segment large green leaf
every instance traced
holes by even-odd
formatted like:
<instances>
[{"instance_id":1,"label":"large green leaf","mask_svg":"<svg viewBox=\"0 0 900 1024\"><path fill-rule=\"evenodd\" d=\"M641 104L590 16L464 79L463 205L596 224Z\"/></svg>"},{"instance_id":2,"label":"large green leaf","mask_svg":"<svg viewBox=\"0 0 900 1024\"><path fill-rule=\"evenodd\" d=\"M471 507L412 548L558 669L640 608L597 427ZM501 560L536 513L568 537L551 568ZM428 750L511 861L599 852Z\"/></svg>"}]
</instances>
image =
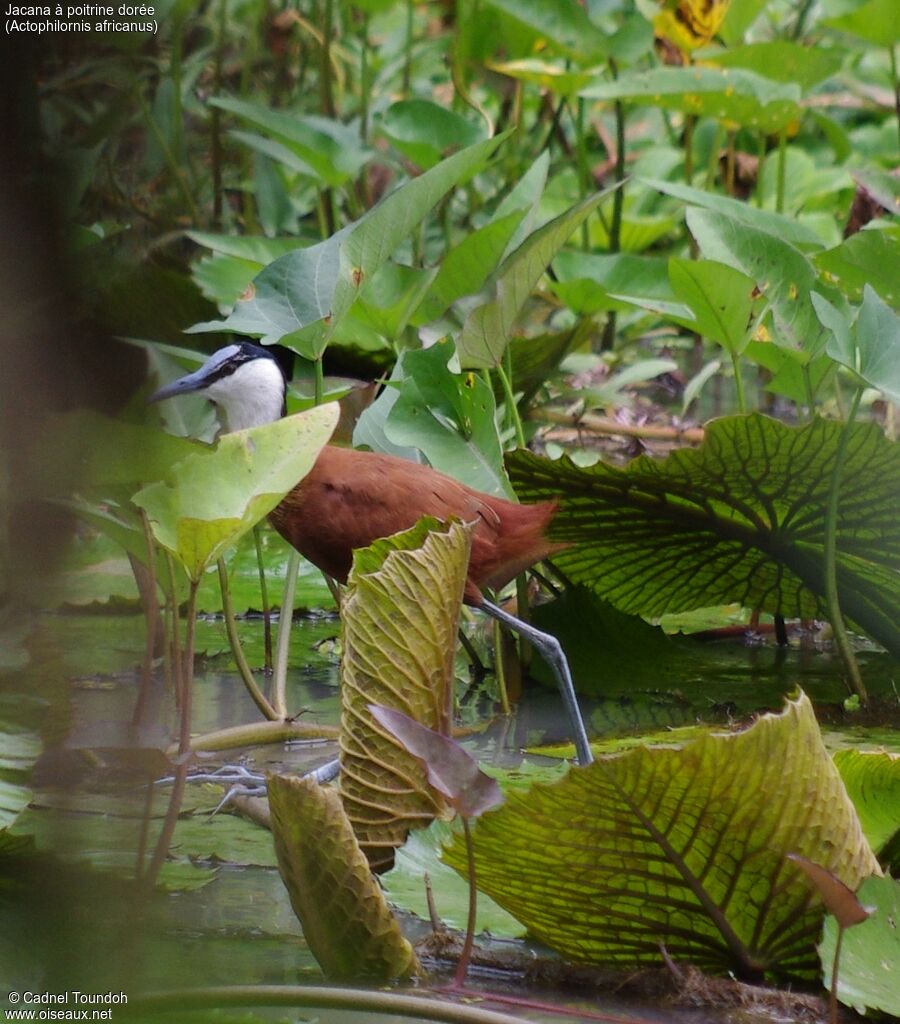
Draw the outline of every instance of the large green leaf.
<instances>
[{"instance_id":1,"label":"large green leaf","mask_svg":"<svg viewBox=\"0 0 900 1024\"><path fill-rule=\"evenodd\" d=\"M874 851L878 854L900 830L900 755L883 751L863 751L844 749L835 753L834 760L858 813L864 832Z\"/></svg>"},{"instance_id":2,"label":"large green leaf","mask_svg":"<svg viewBox=\"0 0 900 1024\"><path fill-rule=\"evenodd\" d=\"M574 312L589 316L602 310L628 308L631 302L643 299L654 301L672 301L674 297L667 273L667 261L659 258L643 257L629 253L605 254L585 253L568 250L559 254L553 264L556 277L550 287Z\"/></svg>"},{"instance_id":3,"label":"large green leaf","mask_svg":"<svg viewBox=\"0 0 900 1024\"><path fill-rule=\"evenodd\" d=\"M338 121L279 110L227 97L218 97L210 100L210 104L234 114L266 130L302 163L298 169L318 178L326 186L339 187L358 173L372 158L375 152L360 145L358 132Z\"/></svg>"},{"instance_id":4,"label":"large green leaf","mask_svg":"<svg viewBox=\"0 0 900 1024\"><path fill-rule=\"evenodd\" d=\"M429 786L421 762L374 721L368 705L381 704L401 711L423 724L445 734L449 732L456 636L469 555L470 528L457 523L442 527L434 521L424 520L414 528L356 551L342 610L343 659L342 664L340 756L341 763L340 790L344 806L360 844L375 871L391 867L395 849L403 843L410 829L424 827L447 811L445 801Z\"/></svg>"},{"instance_id":5,"label":"large green leaf","mask_svg":"<svg viewBox=\"0 0 900 1024\"><path fill-rule=\"evenodd\" d=\"M521 237L530 230L530 223L546 181L549 156L545 150L500 203L489 221L465 236L461 241L446 253L416 318L416 323L423 324L438 318L456 301L464 296L476 294L496 268L505 253L521 241Z\"/></svg>"},{"instance_id":6,"label":"large green leaf","mask_svg":"<svg viewBox=\"0 0 900 1024\"><path fill-rule=\"evenodd\" d=\"M811 89L840 70L843 57L842 51L823 47L807 46L780 39L710 52L703 52L696 55L703 62L721 67L742 68L778 82L797 83L805 91Z\"/></svg>"},{"instance_id":7,"label":"large green leaf","mask_svg":"<svg viewBox=\"0 0 900 1024\"><path fill-rule=\"evenodd\" d=\"M893 0L868 0L843 14L828 19L823 23L839 30L849 33L877 46L892 47L900 40L900 20L897 16L897 9Z\"/></svg>"},{"instance_id":8,"label":"large green leaf","mask_svg":"<svg viewBox=\"0 0 900 1024\"><path fill-rule=\"evenodd\" d=\"M893 230L868 229L856 232L836 247L814 256L814 262L829 283L837 287L852 301L859 301L862 297L863 287L867 284L879 293L883 299L896 309L900 304L897 268L900 264L900 228Z\"/></svg>"},{"instance_id":9,"label":"large green leaf","mask_svg":"<svg viewBox=\"0 0 900 1024\"><path fill-rule=\"evenodd\" d=\"M553 462L521 450L506 458L510 478L521 499L534 501L557 497L562 503L551 527L552 538L573 545L553 557L567 577L587 585L625 611L651 616L732 602L791 617L823 617L825 512L832 466L843 424L816 419L803 427L791 427L759 414L723 418L712 422L699 449L677 451L661 462L642 455L623 469L601 464L581 469L566 458ZM842 610L892 652L900 651L896 626L900 613L900 530L896 514L896 498L900 490L900 446L887 440L875 424L852 425L840 491L837 536L837 574Z\"/></svg>"},{"instance_id":10,"label":"large green leaf","mask_svg":"<svg viewBox=\"0 0 900 1024\"><path fill-rule=\"evenodd\" d=\"M484 164L507 137L506 133L474 144L446 159L428 171L406 183L381 202L356 223L340 251L340 272L335 287L332 309L333 319L337 320L350 308L363 284L372 278L375 272L427 214L451 189L470 179Z\"/></svg>"},{"instance_id":11,"label":"large green leaf","mask_svg":"<svg viewBox=\"0 0 900 1024\"><path fill-rule=\"evenodd\" d=\"M812 265L805 255L789 243L774 235L713 211L692 208L687 211L687 224L705 257L737 268L752 279L772 306L776 328L776 341L800 351L813 352L820 332L818 321L810 301L810 293L817 283L817 276Z\"/></svg>"},{"instance_id":12,"label":"large green leaf","mask_svg":"<svg viewBox=\"0 0 900 1024\"><path fill-rule=\"evenodd\" d=\"M351 315L354 320L361 322L389 340L399 339L413 314L422 301L436 274L436 270L410 267L388 261L362 289Z\"/></svg>"},{"instance_id":13,"label":"large green leaf","mask_svg":"<svg viewBox=\"0 0 900 1024\"><path fill-rule=\"evenodd\" d=\"M198 582L203 571L267 514L308 473L336 425L339 410L336 402L265 425L224 435L214 450L185 458L171 467L165 480L146 486L132 500L147 512L155 538L181 562L190 578Z\"/></svg>"},{"instance_id":14,"label":"large green leaf","mask_svg":"<svg viewBox=\"0 0 900 1024\"><path fill-rule=\"evenodd\" d=\"M514 322L549 264L574 231L598 206L611 190L607 190L583 200L530 235L504 262L498 271L494 283L495 297L489 302L476 308L469 314L457 339L457 348L462 368L481 368L497 366L502 362L503 354L512 336Z\"/></svg>"},{"instance_id":15,"label":"large green leaf","mask_svg":"<svg viewBox=\"0 0 900 1024\"><path fill-rule=\"evenodd\" d=\"M447 107L428 99L415 98L396 102L385 111L380 120L380 128L398 150L424 170L437 164L449 152L478 142L485 134L485 123L471 121Z\"/></svg>"},{"instance_id":16,"label":"large green leaf","mask_svg":"<svg viewBox=\"0 0 900 1024\"><path fill-rule=\"evenodd\" d=\"M423 876L428 875L438 916L448 927L465 930L470 896L468 883L456 872L440 859L440 850L450 837L459 819L453 822L438 819L426 829L418 830L410 834L405 844L397 850L394 868L380 876L380 882L392 904L425 919L429 917L428 894L423 883ZM510 938L521 937L526 930L516 919L483 894L479 894L477 905L476 932L488 930L495 936Z\"/></svg>"},{"instance_id":17,"label":"large green leaf","mask_svg":"<svg viewBox=\"0 0 900 1024\"><path fill-rule=\"evenodd\" d=\"M766 715L741 733L709 733L682 745L633 749L619 755L605 755L586 768L573 769L559 784L534 786L527 794L508 793L506 806L485 815L472 830L479 886L526 925L531 933L566 956L584 963L659 964L662 945L670 957L709 970L758 976L765 972L807 977L815 970L814 945L822 917L803 876L784 859L787 852L798 852L827 866L852 888L878 868L837 771L822 742L809 699L801 694L779 715ZM457 838L445 857L459 871L465 870L465 849Z\"/></svg>"},{"instance_id":18,"label":"large green leaf","mask_svg":"<svg viewBox=\"0 0 900 1024\"><path fill-rule=\"evenodd\" d=\"M731 266L713 261L680 259L669 260L669 278L676 297L688 305L696 318L697 330L703 335L718 342L730 352L740 355L749 340L748 330L753 302L754 281L745 274Z\"/></svg>"},{"instance_id":19,"label":"large green leaf","mask_svg":"<svg viewBox=\"0 0 900 1024\"><path fill-rule=\"evenodd\" d=\"M640 178L639 182L651 188L695 206L722 214L734 220L773 235L802 249L822 249L823 240L808 227L795 219L767 210L758 208L748 203L681 184L648 178Z\"/></svg>"},{"instance_id":20,"label":"large green leaf","mask_svg":"<svg viewBox=\"0 0 900 1024\"><path fill-rule=\"evenodd\" d=\"M280 871L308 945L329 978L352 980L365 978L387 981L419 974L419 963L409 942L403 937L353 832L336 790L303 778L269 774L267 781L273 835Z\"/></svg>"},{"instance_id":21,"label":"large green leaf","mask_svg":"<svg viewBox=\"0 0 900 1024\"><path fill-rule=\"evenodd\" d=\"M478 490L507 497L509 491L504 469L502 451L495 421L495 403L490 387L474 373L455 374L448 371L448 362L453 354L452 342L447 341L423 350L405 352L402 358L403 383L384 424L385 436L394 445L412 447L421 450L433 467L458 479Z\"/></svg>"},{"instance_id":22,"label":"large green leaf","mask_svg":"<svg viewBox=\"0 0 900 1024\"><path fill-rule=\"evenodd\" d=\"M542 0L490 0L491 4L538 33L557 51L582 63L590 63L606 56L609 46L609 39L590 19L583 7L574 0L556 0L549 4Z\"/></svg>"},{"instance_id":23,"label":"large green leaf","mask_svg":"<svg viewBox=\"0 0 900 1024\"><path fill-rule=\"evenodd\" d=\"M802 116L800 86L793 82L779 83L747 70L696 66L679 68L665 67L622 75L613 81L601 81L582 90L580 96L596 100L626 100L679 111L700 117L714 117L769 134L777 132Z\"/></svg>"},{"instance_id":24,"label":"large green leaf","mask_svg":"<svg viewBox=\"0 0 900 1024\"><path fill-rule=\"evenodd\" d=\"M554 62L533 58L524 58L516 60L493 62L489 64L491 70L519 81L526 82L561 96L568 96L584 88L599 75L601 69L597 67L589 68L572 68L560 61Z\"/></svg>"},{"instance_id":25,"label":"large green leaf","mask_svg":"<svg viewBox=\"0 0 900 1024\"><path fill-rule=\"evenodd\" d=\"M863 301L859 309L839 309L816 293L812 295L812 303L820 322L832 333L826 343L826 352L839 363L851 370L866 383L881 390L894 402L900 402L900 318L878 295L869 285L865 285Z\"/></svg>"},{"instance_id":26,"label":"large green leaf","mask_svg":"<svg viewBox=\"0 0 900 1024\"><path fill-rule=\"evenodd\" d=\"M900 881L889 877L870 877L863 882L856 895L863 904L874 909L870 917L860 924L847 930L842 942L837 991L838 1000L864 1014L868 1010L881 1012L895 1019L900 1016L900 987L897 983L900 971ZM831 988L833 958L838 931L836 919L829 917L826 921L823 939L819 946L824 984Z\"/></svg>"},{"instance_id":27,"label":"large green leaf","mask_svg":"<svg viewBox=\"0 0 900 1024\"><path fill-rule=\"evenodd\" d=\"M233 331L261 338L265 345L281 341L308 358L317 358L325 348L331 333L355 300L361 287L371 279L400 243L449 190L477 172L505 137L501 135L474 145L453 155L422 175L402 185L360 219L316 245L292 251L270 263L254 280L251 291L237 303L234 310L224 322L213 321L194 325L190 331Z\"/></svg>"}]
</instances>

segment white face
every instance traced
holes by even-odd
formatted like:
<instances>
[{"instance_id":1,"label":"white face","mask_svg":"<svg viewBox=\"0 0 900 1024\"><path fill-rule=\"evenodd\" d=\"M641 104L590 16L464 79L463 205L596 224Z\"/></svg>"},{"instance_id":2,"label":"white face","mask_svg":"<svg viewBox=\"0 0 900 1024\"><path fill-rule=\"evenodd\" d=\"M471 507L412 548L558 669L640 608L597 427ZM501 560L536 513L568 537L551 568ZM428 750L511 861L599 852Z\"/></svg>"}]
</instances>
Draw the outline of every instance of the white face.
<instances>
[{"instance_id":1,"label":"white face","mask_svg":"<svg viewBox=\"0 0 900 1024\"><path fill-rule=\"evenodd\" d=\"M273 359L259 358L243 364L232 374L212 383L203 393L216 404L223 432L231 432L276 421L281 417L284 399L284 381L281 371Z\"/></svg>"}]
</instances>

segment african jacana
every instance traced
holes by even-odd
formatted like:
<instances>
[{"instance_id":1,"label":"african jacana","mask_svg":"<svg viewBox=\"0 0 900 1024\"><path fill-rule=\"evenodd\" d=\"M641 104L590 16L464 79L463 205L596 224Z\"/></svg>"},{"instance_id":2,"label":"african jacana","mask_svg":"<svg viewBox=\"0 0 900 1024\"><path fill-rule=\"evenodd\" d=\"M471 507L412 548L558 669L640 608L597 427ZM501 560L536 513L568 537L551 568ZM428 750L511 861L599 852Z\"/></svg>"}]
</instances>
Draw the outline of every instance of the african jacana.
<instances>
[{"instance_id":1,"label":"african jacana","mask_svg":"<svg viewBox=\"0 0 900 1024\"><path fill-rule=\"evenodd\" d=\"M498 588L560 547L544 534L557 506L551 502L525 506L481 493L430 467L393 456L326 445L311 471L283 500L269 518L278 532L314 565L340 582L346 582L354 550L414 525L422 516L476 522L464 596L465 603L478 607L526 637L542 653L556 676L575 734L577 757L582 766L593 760L566 658L557 639L516 618L483 597L481 587ZM156 391L150 402L192 392L202 392L215 405L223 431L232 431L273 422L285 414L287 380L280 364L267 348L246 341L220 348L197 370Z\"/></svg>"}]
</instances>

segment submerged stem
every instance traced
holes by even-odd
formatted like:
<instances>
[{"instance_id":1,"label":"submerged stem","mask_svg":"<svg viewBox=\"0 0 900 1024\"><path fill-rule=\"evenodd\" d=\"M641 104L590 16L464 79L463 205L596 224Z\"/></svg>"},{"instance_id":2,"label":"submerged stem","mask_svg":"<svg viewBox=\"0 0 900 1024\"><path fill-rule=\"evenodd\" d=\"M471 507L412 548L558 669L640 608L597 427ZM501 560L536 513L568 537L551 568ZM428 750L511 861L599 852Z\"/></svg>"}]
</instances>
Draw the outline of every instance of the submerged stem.
<instances>
[{"instance_id":1,"label":"submerged stem","mask_svg":"<svg viewBox=\"0 0 900 1024\"><path fill-rule=\"evenodd\" d=\"M473 947L477 908L477 893L474 852L468 819L463 816L462 823L467 855L469 882L469 899L466 934L463 947L454 978L454 986L460 987L464 985Z\"/></svg>"},{"instance_id":2,"label":"submerged stem","mask_svg":"<svg viewBox=\"0 0 900 1024\"><path fill-rule=\"evenodd\" d=\"M217 564L226 630L233 657L244 684L257 707L268 720L275 720L278 716L258 686L245 656L238 634L230 592L227 571L223 560L219 559Z\"/></svg>"},{"instance_id":3,"label":"submerged stem","mask_svg":"<svg viewBox=\"0 0 900 1024\"><path fill-rule=\"evenodd\" d=\"M264 622L264 668L267 675L272 674L273 662L272 643L271 610L268 598L267 584L262 549L261 529L258 523L253 529L254 540L260 586L261 603Z\"/></svg>"},{"instance_id":4,"label":"submerged stem","mask_svg":"<svg viewBox=\"0 0 900 1024\"><path fill-rule=\"evenodd\" d=\"M824 548L826 601L836 647L848 676L851 689L863 703L868 701L867 691L854 653L848 637L840 607L837 580L837 528L841 479L850 430L862 396L862 388L857 388L848 416L840 435L831 476L826 513Z\"/></svg>"},{"instance_id":5,"label":"submerged stem","mask_svg":"<svg viewBox=\"0 0 900 1024\"><path fill-rule=\"evenodd\" d=\"M287 563L276 644L276 651L274 668L273 705L278 720L287 718L286 693L286 677L295 592L300 560L300 554L292 548Z\"/></svg>"}]
</instances>

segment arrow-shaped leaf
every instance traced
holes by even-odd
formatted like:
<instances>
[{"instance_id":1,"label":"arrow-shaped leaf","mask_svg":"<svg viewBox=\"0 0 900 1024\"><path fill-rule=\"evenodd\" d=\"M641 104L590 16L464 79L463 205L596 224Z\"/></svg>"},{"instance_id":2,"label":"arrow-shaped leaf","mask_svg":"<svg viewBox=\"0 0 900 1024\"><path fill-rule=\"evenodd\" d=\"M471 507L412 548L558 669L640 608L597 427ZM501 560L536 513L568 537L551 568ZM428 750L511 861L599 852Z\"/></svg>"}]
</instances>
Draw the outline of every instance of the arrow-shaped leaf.
<instances>
[{"instance_id":1,"label":"arrow-shaped leaf","mask_svg":"<svg viewBox=\"0 0 900 1024\"><path fill-rule=\"evenodd\" d=\"M504 262L497 272L494 299L472 311L466 319L456 343L461 366L465 368L484 368L499 365L506 347L512 336L514 322L549 264L571 235L610 193L612 188L583 200L530 235Z\"/></svg>"}]
</instances>

